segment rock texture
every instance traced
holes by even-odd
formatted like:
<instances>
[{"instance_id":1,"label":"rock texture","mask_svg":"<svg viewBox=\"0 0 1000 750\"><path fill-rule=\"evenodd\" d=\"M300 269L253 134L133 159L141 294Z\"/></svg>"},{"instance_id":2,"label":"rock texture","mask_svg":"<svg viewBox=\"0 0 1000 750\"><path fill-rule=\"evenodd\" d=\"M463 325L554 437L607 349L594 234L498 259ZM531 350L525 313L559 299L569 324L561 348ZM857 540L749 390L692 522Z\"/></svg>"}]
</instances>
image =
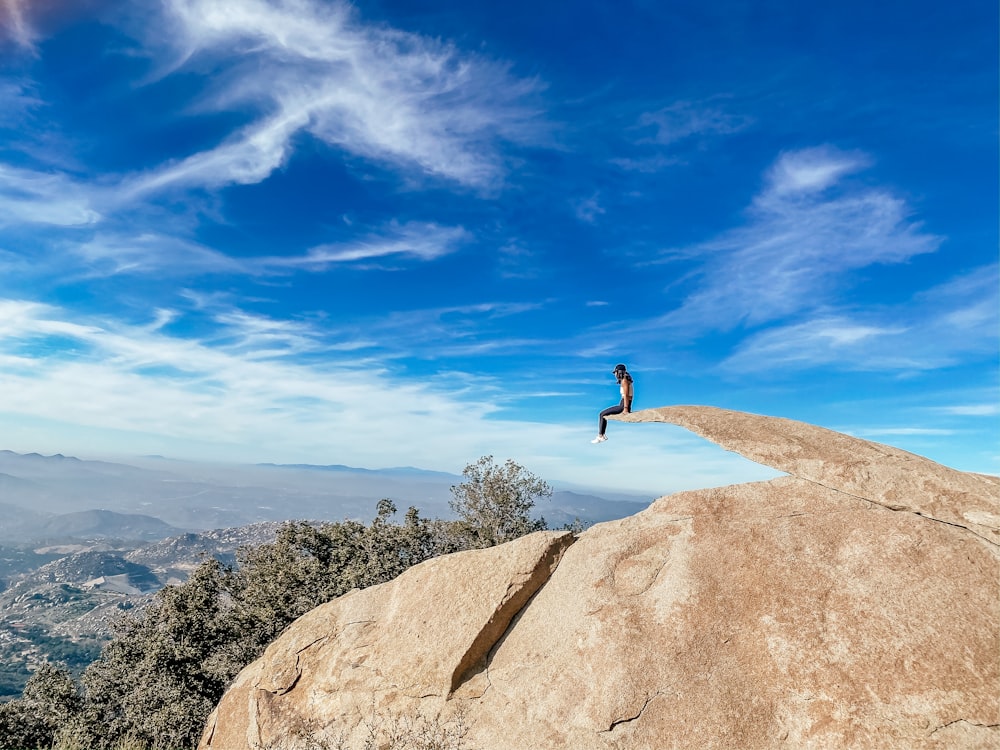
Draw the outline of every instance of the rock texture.
<instances>
[{"instance_id":1,"label":"rock texture","mask_svg":"<svg viewBox=\"0 0 1000 750\"><path fill-rule=\"evenodd\" d=\"M628 750L684 748L997 748L1000 744L1000 487L997 478L959 472L903 451L793 421L703 407L668 407L623 415L622 420L678 423L725 447L790 474L771 481L680 493L660 499L638 515L593 527L575 539L567 533L541 532L493 549L461 553L425 562L391 582L333 600L298 620L238 677L208 722L200 748L410 748Z\"/></svg>"}]
</instances>

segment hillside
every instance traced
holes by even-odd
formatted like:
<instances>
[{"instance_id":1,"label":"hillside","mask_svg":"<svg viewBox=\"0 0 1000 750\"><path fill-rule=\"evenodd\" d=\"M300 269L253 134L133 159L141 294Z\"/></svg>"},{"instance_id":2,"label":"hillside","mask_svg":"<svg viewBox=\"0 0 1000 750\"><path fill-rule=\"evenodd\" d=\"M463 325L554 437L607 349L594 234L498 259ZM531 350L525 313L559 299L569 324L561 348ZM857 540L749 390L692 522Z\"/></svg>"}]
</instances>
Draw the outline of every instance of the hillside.
<instances>
[{"instance_id":1,"label":"hillside","mask_svg":"<svg viewBox=\"0 0 1000 750\"><path fill-rule=\"evenodd\" d=\"M236 550L242 545L255 546L273 541L281 523L271 522L238 528L183 535L149 544L116 547L105 542L68 544L40 550L48 554L0 547L2 558L12 558L33 569L12 574L0 596L0 700L18 696L32 668L43 660L63 661L78 672L96 657L102 645L111 637L111 623L124 612L143 608L164 585L183 583L202 560L213 557L227 564L234 562Z\"/></svg>"},{"instance_id":2,"label":"hillside","mask_svg":"<svg viewBox=\"0 0 1000 750\"><path fill-rule=\"evenodd\" d=\"M178 534L181 530L149 515L116 513L108 510L87 510L63 514L49 518L39 525L35 533L50 539L74 538L95 539L108 538L112 539L143 540L159 539Z\"/></svg>"}]
</instances>

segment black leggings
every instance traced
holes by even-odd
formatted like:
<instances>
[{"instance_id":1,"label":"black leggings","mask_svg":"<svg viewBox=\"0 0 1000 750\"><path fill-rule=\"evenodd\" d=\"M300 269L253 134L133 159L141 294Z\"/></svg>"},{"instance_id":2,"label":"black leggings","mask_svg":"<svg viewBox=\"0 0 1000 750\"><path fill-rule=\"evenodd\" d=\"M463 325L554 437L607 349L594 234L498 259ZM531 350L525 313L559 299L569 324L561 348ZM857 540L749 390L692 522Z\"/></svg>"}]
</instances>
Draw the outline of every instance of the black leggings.
<instances>
[{"instance_id":1,"label":"black leggings","mask_svg":"<svg viewBox=\"0 0 1000 750\"><path fill-rule=\"evenodd\" d=\"M607 421L606 417L623 413L625 410L625 401L623 398L618 405L610 407L602 411L599 416L599 434L604 436L607 426Z\"/></svg>"}]
</instances>

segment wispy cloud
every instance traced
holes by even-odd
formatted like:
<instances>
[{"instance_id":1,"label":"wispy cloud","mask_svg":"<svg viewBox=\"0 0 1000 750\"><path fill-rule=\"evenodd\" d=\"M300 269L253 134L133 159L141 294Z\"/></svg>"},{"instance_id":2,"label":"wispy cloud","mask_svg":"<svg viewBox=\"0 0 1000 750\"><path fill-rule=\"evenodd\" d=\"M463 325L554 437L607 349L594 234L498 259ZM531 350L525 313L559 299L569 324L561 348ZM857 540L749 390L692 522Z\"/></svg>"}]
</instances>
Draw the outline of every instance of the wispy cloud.
<instances>
[{"instance_id":1,"label":"wispy cloud","mask_svg":"<svg viewBox=\"0 0 1000 750\"><path fill-rule=\"evenodd\" d=\"M222 423L212 426L233 440L235 430L276 410L279 403L303 399L298 408L293 404L272 417L290 428L297 421L316 422L307 412L320 401L328 419L347 404L354 403L360 408L379 411L391 388L377 384L381 377L376 371L366 374L373 392L381 396L361 406L361 396L368 386L359 377L345 378L350 369L334 359L314 368L297 362L297 355L321 345L319 328L232 311L217 316L215 334L197 339L175 337L163 330L163 315L151 326L130 326L117 322L83 324L64 320L62 311L45 305L7 300L0 304L0 346L17 348L13 353L32 361L24 372L6 372L3 409L53 418L75 418L86 423L99 417L115 428L142 430L142 422L149 417L168 433L193 437L203 430L202 417L219 416ZM39 375L36 357L45 358L45 374ZM395 408L402 408L403 395L395 395ZM64 338L61 348L51 337ZM168 413L171 408L180 409L174 418ZM153 393L162 394L159 407ZM415 385L402 390L422 390Z\"/></svg>"},{"instance_id":2,"label":"wispy cloud","mask_svg":"<svg viewBox=\"0 0 1000 750\"><path fill-rule=\"evenodd\" d=\"M725 97L716 97L700 101L678 101L653 111L642 113L634 124L627 128L624 133L630 145L638 153L631 155L614 157L610 162L625 170L648 173L653 173L685 161L685 157L679 153L680 146L702 146L707 139L734 134L752 125L753 120L749 115L732 113L725 107Z\"/></svg>"},{"instance_id":3,"label":"wispy cloud","mask_svg":"<svg viewBox=\"0 0 1000 750\"><path fill-rule=\"evenodd\" d=\"M167 187L195 187L216 188L234 184L253 184L263 180L284 163L290 148L290 138L309 122L308 108L304 105L297 109L284 109L278 115L253 124L211 151L203 152L163 166L146 174L131 176L123 181L121 193L124 201L139 199Z\"/></svg>"},{"instance_id":4,"label":"wispy cloud","mask_svg":"<svg viewBox=\"0 0 1000 750\"><path fill-rule=\"evenodd\" d=\"M574 205L574 212L578 219L586 223L594 224L600 216L606 213L606 211L600 202L600 195L596 193L588 198L577 200Z\"/></svg>"},{"instance_id":5,"label":"wispy cloud","mask_svg":"<svg viewBox=\"0 0 1000 750\"><path fill-rule=\"evenodd\" d=\"M331 346L327 342L329 334L321 331L317 325L308 321L292 320L281 320L233 308L215 314L214 321L220 328L211 338L212 344L221 345L232 354L241 353L253 360L265 360L293 356L311 352L332 351L346 351L362 348L363 344L353 341Z\"/></svg>"},{"instance_id":6,"label":"wispy cloud","mask_svg":"<svg viewBox=\"0 0 1000 750\"><path fill-rule=\"evenodd\" d=\"M973 331L981 336L984 345L995 345L998 319L1000 319L1000 265L993 264L972 269L930 289L918 293L914 299L920 306L937 311L940 318L938 324L942 331L959 329Z\"/></svg>"},{"instance_id":7,"label":"wispy cloud","mask_svg":"<svg viewBox=\"0 0 1000 750\"><path fill-rule=\"evenodd\" d=\"M971 416L975 417L994 416L1000 415L1000 403L992 402L994 403L961 404L937 407L933 407L931 410L941 414L955 416Z\"/></svg>"},{"instance_id":8,"label":"wispy cloud","mask_svg":"<svg viewBox=\"0 0 1000 750\"><path fill-rule=\"evenodd\" d=\"M88 238L65 237L53 243L53 248L38 254L30 263L20 254L0 249L0 269L24 279L55 274L65 283L118 276L151 277L176 280L225 275L250 277L264 281L297 273L321 273L338 264L349 264L356 268L369 268L379 261L394 258L428 262L457 251L469 240L470 234L461 227L444 227L432 223L412 222L402 224L391 222L385 226L340 243L321 245L297 254L292 251L286 256L233 257L205 245L175 236L139 230L134 235L124 231L99 231Z\"/></svg>"},{"instance_id":9,"label":"wispy cloud","mask_svg":"<svg viewBox=\"0 0 1000 750\"><path fill-rule=\"evenodd\" d=\"M103 233L92 239L78 243L66 243L66 254L74 256L79 266L71 271L83 276L98 277L118 275L155 275L163 277L189 277L215 273L246 273L245 264L210 248L175 237L151 233L141 233L136 235Z\"/></svg>"},{"instance_id":10,"label":"wispy cloud","mask_svg":"<svg viewBox=\"0 0 1000 750\"><path fill-rule=\"evenodd\" d=\"M758 198L758 204L766 207L770 204L784 200L785 196L807 195L825 190L838 182L841 177L861 170L869 166L869 160L864 154L838 151L828 148L822 147L784 153L771 168L767 176L768 190Z\"/></svg>"},{"instance_id":11,"label":"wispy cloud","mask_svg":"<svg viewBox=\"0 0 1000 750\"><path fill-rule=\"evenodd\" d=\"M681 258L703 260L695 289L678 309L665 316L659 323L691 330L730 330L741 325L759 325L805 310L818 309L835 299L850 272L875 264L897 263L937 249L943 238L924 232L920 224L912 220L906 203L887 190L839 184L841 178L863 168L868 162L863 156L827 147L784 153L768 173L766 187L748 209L747 224L714 240L665 254L666 260Z\"/></svg>"},{"instance_id":12,"label":"wispy cloud","mask_svg":"<svg viewBox=\"0 0 1000 750\"><path fill-rule=\"evenodd\" d=\"M519 241L511 241L498 248L497 255L498 270L501 277L508 279L533 279L541 277L547 273L537 261L536 253Z\"/></svg>"},{"instance_id":13,"label":"wispy cloud","mask_svg":"<svg viewBox=\"0 0 1000 750\"><path fill-rule=\"evenodd\" d=\"M955 430L935 428L907 427L889 427L887 428L865 428L855 433L861 436L869 436L873 437L884 436L938 436L951 435L955 434Z\"/></svg>"},{"instance_id":14,"label":"wispy cloud","mask_svg":"<svg viewBox=\"0 0 1000 750\"><path fill-rule=\"evenodd\" d=\"M538 311L544 307L544 302L517 303L485 302L460 306L435 307L395 312L358 322L369 335L383 343L384 351L393 357L418 357L446 361L450 358L540 350L553 346L551 341L509 335L508 318Z\"/></svg>"},{"instance_id":15,"label":"wispy cloud","mask_svg":"<svg viewBox=\"0 0 1000 750\"><path fill-rule=\"evenodd\" d=\"M263 116L216 148L183 159L131 180L127 188L136 195L174 185L216 186L260 182L287 160L294 135L304 132L355 155L484 189L501 180L505 167L499 144L535 141L543 129L536 108L526 103L540 88L539 82L512 77L505 65L459 51L447 43L379 25L364 25L347 2L320 3L307 0L234 0L223 7L209 0L165 0L167 24L155 27L171 48L174 67L208 61L227 70L218 89L202 102L205 108L229 109L239 105L257 108Z\"/></svg>"},{"instance_id":16,"label":"wispy cloud","mask_svg":"<svg viewBox=\"0 0 1000 750\"><path fill-rule=\"evenodd\" d=\"M845 370L918 371L946 367L960 362L996 354L996 332L1000 327L1000 269L996 266L987 266L920 293L914 303L888 307L875 307L863 313L824 315L796 324L773 327L750 336L721 365L723 369L739 372L777 372L834 365Z\"/></svg>"},{"instance_id":17,"label":"wispy cloud","mask_svg":"<svg viewBox=\"0 0 1000 750\"><path fill-rule=\"evenodd\" d=\"M31 92L28 84L24 81L16 79L0 77L0 126L13 126L19 124L23 115L42 103L35 94Z\"/></svg>"},{"instance_id":18,"label":"wispy cloud","mask_svg":"<svg viewBox=\"0 0 1000 750\"><path fill-rule=\"evenodd\" d=\"M13 167L0 163L0 226L23 223L74 226L93 224L99 221L101 216L93 206L86 186L61 173L49 173Z\"/></svg>"},{"instance_id":19,"label":"wispy cloud","mask_svg":"<svg viewBox=\"0 0 1000 750\"><path fill-rule=\"evenodd\" d=\"M618 157L611 159L611 163L627 171L637 172L650 174L658 172L670 166L682 163L682 159L661 154L656 154L651 156L627 157Z\"/></svg>"},{"instance_id":20,"label":"wispy cloud","mask_svg":"<svg viewBox=\"0 0 1000 750\"><path fill-rule=\"evenodd\" d=\"M764 371L780 372L784 370L817 367L836 362L847 364L853 359L853 368L863 369L891 367L895 369L916 367L918 362L906 354L901 361L883 356L876 362L858 356L862 352L884 352L886 339L906 333L906 328L875 326L839 316L819 318L798 324L772 328L752 336L741 344L721 365L725 369L739 372Z\"/></svg>"},{"instance_id":21,"label":"wispy cloud","mask_svg":"<svg viewBox=\"0 0 1000 750\"><path fill-rule=\"evenodd\" d=\"M752 118L728 112L716 101L708 100L699 102L679 101L655 111L642 114L633 130L640 134L636 142L665 145L672 144L696 136L733 134L748 127L752 122Z\"/></svg>"},{"instance_id":22,"label":"wispy cloud","mask_svg":"<svg viewBox=\"0 0 1000 750\"><path fill-rule=\"evenodd\" d=\"M0 38L6 37L22 48L33 50L34 46L35 34L29 22L28 16L29 4L28 0L0 0Z\"/></svg>"},{"instance_id":23,"label":"wispy cloud","mask_svg":"<svg viewBox=\"0 0 1000 750\"><path fill-rule=\"evenodd\" d=\"M352 263L396 256L409 257L425 261L433 260L455 251L472 236L461 227L446 227L431 223L412 222L405 224L392 223L377 234L353 239L349 242L326 244L311 248L305 255L297 256L261 258L252 265L267 269L281 269L300 268L315 271L321 271L335 264Z\"/></svg>"}]
</instances>

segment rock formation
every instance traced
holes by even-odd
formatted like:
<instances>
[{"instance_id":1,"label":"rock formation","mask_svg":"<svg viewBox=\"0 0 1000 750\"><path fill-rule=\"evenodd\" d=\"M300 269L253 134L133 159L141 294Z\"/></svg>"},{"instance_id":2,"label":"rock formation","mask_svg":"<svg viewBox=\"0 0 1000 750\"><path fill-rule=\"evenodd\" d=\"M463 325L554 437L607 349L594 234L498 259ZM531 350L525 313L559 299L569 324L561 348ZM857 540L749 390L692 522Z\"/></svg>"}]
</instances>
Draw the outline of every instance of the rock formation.
<instances>
[{"instance_id":1,"label":"rock formation","mask_svg":"<svg viewBox=\"0 0 1000 750\"><path fill-rule=\"evenodd\" d=\"M575 538L566 532L540 532L492 549L463 552L422 563L390 583L342 596L301 617L237 678L209 720L199 748L217 750L300 748L462 748L466 750L732 748L1000 748L1000 479L953 470L913 454L798 422L704 407L669 407L623 415L622 421L658 421L682 425L730 450L789 474L770 481L680 493L660 499L636 516L595 526Z\"/></svg>"}]
</instances>

